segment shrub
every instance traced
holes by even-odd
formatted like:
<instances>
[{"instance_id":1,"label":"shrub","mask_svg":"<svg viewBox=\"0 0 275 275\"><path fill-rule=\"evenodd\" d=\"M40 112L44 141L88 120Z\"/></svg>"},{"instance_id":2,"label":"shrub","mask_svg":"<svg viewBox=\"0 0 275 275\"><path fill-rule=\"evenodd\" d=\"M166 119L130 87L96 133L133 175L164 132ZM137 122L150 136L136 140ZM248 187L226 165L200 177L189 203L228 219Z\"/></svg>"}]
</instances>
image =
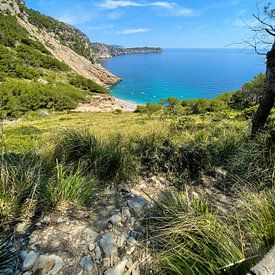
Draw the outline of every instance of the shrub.
<instances>
[{"instance_id":1,"label":"shrub","mask_svg":"<svg viewBox=\"0 0 275 275\"><path fill-rule=\"evenodd\" d=\"M3 222L11 221L15 218L19 218L25 215L28 216L34 214L38 199L41 198L41 193L45 187L46 173L45 175L46 167L42 159L38 156L30 153L20 154L7 153L3 155L0 165L1 172L0 201L0 220Z\"/></svg>"},{"instance_id":2,"label":"shrub","mask_svg":"<svg viewBox=\"0 0 275 275\"><path fill-rule=\"evenodd\" d=\"M20 80L8 80L0 85L2 100L0 103L0 111L3 116L18 117L30 111L34 111L42 108L59 110L72 109L76 107L79 102L83 102L87 99L85 93L79 90L65 84L59 83L55 85L47 85L39 83L28 82Z\"/></svg>"},{"instance_id":3,"label":"shrub","mask_svg":"<svg viewBox=\"0 0 275 275\"><path fill-rule=\"evenodd\" d=\"M135 173L135 166L133 160L126 149L118 138L113 139L105 142L99 141L97 138L86 131L67 130L61 133L55 144L52 158L54 162L56 159L60 164L65 165L72 171L80 170L83 175L94 175L100 179L111 180L126 180L132 177Z\"/></svg>"},{"instance_id":4,"label":"shrub","mask_svg":"<svg viewBox=\"0 0 275 275\"><path fill-rule=\"evenodd\" d=\"M70 77L69 82L70 84L83 90L90 91L88 92L95 93L107 93L107 89L99 85L93 81L79 75L75 75L75 76Z\"/></svg>"},{"instance_id":5,"label":"shrub","mask_svg":"<svg viewBox=\"0 0 275 275\"><path fill-rule=\"evenodd\" d=\"M144 106L142 105L138 105L135 111L136 113L147 114L149 118L150 117L155 113L160 112L158 111L162 110L162 105L160 104L155 104L150 102L148 103Z\"/></svg>"},{"instance_id":6,"label":"shrub","mask_svg":"<svg viewBox=\"0 0 275 275\"><path fill-rule=\"evenodd\" d=\"M57 164L55 174L49 181L47 188L47 200L50 206L56 208L64 206L68 206L65 204L74 204L78 206L83 206L87 205L96 185L96 181L93 179L83 178L79 170L74 173L64 171L67 170L61 165Z\"/></svg>"},{"instance_id":7,"label":"shrub","mask_svg":"<svg viewBox=\"0 0 275 275\"><path fill-rule=\"evenodd\" d=\"M265 90L266 85L265 81L266 77L265 74L259 74L250 82L243 85L243 87L238 91L233 94L231 100L230 105L232 108L241 110L243 109L252 107L258 104Z\"/></svg>"},{"instance_id":8,"label":"shrub","mask_svg":"<svg viewBox=\"0 0 275 275\"><path fill-rule=\"evenodd\" d=\"M245 274L249 269L275 242L275 214L274 191L266 191L259 194L251 189L245 189L241 188L236 190L239 198L230 211L218 208L205 197L196 198L188 195L188 192L180 192L176 194L169 193L164 193L151 211L150 231L152 238L152 249L157 252L158 263L163 272L170 274Z\"/></svg>"},{"instance_id":9,"label":"shrub","mask_svg":"<svg viewBox=\"0 0 275 275\"><path fill-rule=\"evenodd\" d=\"M222 218L213 207L206 199L198 199L189 197L184 193L180 192L176 196L165 192L152 210L150 225L151 223L151 233L153 237L153 249L159 251L157 255L158 263L161 269L168 274L220 274L224 271L232 271L226 266L233 266L233 270L238 266L237 262L242 261L245 257L242 250L242 244L238 238L238 233L225 217Z\"/></svg>"}]
</instances>

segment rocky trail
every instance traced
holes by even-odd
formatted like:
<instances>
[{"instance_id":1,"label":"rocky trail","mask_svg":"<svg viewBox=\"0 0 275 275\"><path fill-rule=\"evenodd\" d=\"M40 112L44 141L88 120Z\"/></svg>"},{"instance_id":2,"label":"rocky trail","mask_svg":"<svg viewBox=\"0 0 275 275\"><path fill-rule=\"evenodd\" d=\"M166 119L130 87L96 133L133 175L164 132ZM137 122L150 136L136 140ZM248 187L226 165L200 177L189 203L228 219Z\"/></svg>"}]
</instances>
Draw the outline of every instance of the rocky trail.
<instances>
[{"instance_id":1,"label":"rocky trail","mask_svg":"<svg viewBox=\"0 0 275 275\"><path fill-rule=\"evenodd\" d=\"M37 220L31 225L26 222L22 222L17 225L16 232L12 240L11 244L15 249L18 256L13 269L6 270L3 274L15 274L34 275L43 274L52 275L56 274L75 275L95 274L114 275L131 275L145 274L146 264L151 259L147 248L146 233L146 227L142 221L146 213L146 208L152 203L152 199L165 189L165 180L152 177L148 182L142 181L132 189L126 185L120 185L116 188L111 188L102 194L98 194L98 198L91 209L85 210L68 209L64 211L48 213ZM153 195L150 199L146 194ZM15 269L20 270L15 273Z\"/></svg>"}]
</instances>

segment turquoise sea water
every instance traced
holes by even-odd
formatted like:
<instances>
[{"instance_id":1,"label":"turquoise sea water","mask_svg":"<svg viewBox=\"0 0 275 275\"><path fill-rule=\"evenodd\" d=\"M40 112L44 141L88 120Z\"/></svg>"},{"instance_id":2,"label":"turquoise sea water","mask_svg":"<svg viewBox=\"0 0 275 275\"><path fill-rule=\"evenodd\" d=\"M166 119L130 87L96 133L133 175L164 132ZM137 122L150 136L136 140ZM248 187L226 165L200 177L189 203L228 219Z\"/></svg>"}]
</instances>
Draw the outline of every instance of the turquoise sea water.
<instances>
[{"instance_id":1,"label":"turquoise sea water","mask_svg":"<svg viewBox=\"0 0 275 275\"><path fill-rule=\"evenodd\" d=\"M166 49L160 54L148 54L128 55L115 57L110 60L102 61L102 65L110 71L124 80L111 88L110 91L115 97L140 103L153 102L157 102L162 98L166 98L170 96L176 97L180 99L205 97L203 98L212 98L221 93L226 92L233 91L241 87L244 83L249 81L257 74L265 71L264 57L255 55L252 51L231 49Z\"/></svg>"}]
</instances>

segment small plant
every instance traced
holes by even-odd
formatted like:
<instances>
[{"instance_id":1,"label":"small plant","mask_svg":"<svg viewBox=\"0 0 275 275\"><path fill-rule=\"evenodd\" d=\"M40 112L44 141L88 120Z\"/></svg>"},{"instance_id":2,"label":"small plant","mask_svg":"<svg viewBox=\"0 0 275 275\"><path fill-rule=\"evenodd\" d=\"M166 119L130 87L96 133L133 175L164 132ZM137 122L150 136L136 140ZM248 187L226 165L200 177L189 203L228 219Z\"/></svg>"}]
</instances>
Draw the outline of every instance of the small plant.
<instances>
[{"instance_id":1,"label":"small plant","mask_svg":"<svg viewBox=\"0 0 275 275\"><path fill-rule=\"evenodd\" d=\"M80 171L76 171L75 173L66 172L66 171L62 165L57 164L55 174L49 181L47 188L47 197L49 205L55 208L61 206L65 206L68 204L72 204L80 206L84 206L88 204L89 200L91 197L96 186L96 179L86 178L82 177Z\"/></svg>"},{"instance_id":2,"label":"small plant","mask_svg":"<svg viewBox=\"0 0 275 275\"><path fill-rule=\"evenodd\" d=\"M135 173L135 164L127 149L123 147L122 141L118 138L114 138L108 141L102 142L88 132L89 131L66 130L60 136L57 140L55 146L52 158L55 162L57 159L59 163L65 165L73 171L77 171L79 169L83 175L94 175L100 179L111 180L126 180L132 177Z\"/></svg>"}]
</instances>

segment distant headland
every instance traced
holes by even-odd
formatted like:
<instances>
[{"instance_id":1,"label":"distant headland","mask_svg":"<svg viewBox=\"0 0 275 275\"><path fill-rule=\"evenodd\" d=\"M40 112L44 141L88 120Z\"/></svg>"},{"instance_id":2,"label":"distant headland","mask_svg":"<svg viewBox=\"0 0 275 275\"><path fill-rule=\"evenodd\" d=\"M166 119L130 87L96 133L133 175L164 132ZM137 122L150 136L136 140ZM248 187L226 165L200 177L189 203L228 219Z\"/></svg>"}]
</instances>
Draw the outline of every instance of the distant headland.
<instances>
[{"instance_id":1,"label":"distant headland","mask_svg":"<svg viewBox=\"0 0 275 275\"><path fill-rule=\"evenodd\" d=\"M100 58L101 59L108 59L117 56L132 54L138 54L157 53L162 53L163 49L159 47L138 47L128 48L121 46L113 45L109 45L101 43L92 43L93 49Z\"/></svg>"}]
</instances>

